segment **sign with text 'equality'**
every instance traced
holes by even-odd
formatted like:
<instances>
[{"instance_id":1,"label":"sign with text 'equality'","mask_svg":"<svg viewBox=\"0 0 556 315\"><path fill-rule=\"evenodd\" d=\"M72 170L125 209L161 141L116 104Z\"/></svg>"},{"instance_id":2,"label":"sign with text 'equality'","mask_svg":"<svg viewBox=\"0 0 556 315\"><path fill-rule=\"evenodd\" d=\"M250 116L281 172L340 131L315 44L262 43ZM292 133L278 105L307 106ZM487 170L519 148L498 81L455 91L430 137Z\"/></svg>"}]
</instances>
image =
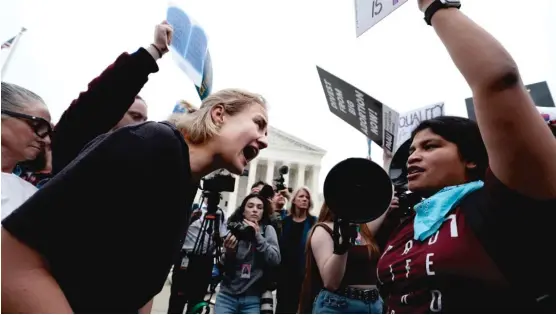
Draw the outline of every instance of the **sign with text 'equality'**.
<instances>
[{"instance_id":1,"label":"sign with text 'equality'","mask_svg":"<svg viewBox=\"0 0 556 315\"><path fill-rule=\"evenodd\" d=\"M317 70L322 84L330 111L337 116L358 130L390 154L391 154L396 143L397 132L399 123L399 114L390 108L374 98L362 92L357 88L317 66Z\"/></svg>"},{"instance_id":2,"label":"sign with text 'equality'","mask_svg":"<svg viewBox=\"0 0 556 315\"><path fill-rule=\"evenodd\" d=\"M400 113L397 142L395 146L395 150L399 147L406 141L410 139L412 131L423 121L441 116L444 116L444 103L440 102L406 112Z\"/></svg>"},{"instance_id":3,"label":"sign with text 'equality'","mask_svg":"<svg viewBox=\"0 0 556 315\"><path fill-rule=\"evenodd\" d=\"M355 0L356 28L356 36L358 37L382 20L402 5L408 1L406 0Z\"/></svg>"}]
</instances>

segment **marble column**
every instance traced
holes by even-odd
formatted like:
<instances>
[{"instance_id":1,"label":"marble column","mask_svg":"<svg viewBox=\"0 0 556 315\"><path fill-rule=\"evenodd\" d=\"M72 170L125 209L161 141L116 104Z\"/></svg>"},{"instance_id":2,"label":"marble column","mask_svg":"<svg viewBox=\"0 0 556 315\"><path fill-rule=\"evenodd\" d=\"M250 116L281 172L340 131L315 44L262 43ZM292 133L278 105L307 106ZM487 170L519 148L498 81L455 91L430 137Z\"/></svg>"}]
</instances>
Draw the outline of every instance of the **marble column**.
<instances>
[{"instance_id":1,"label":"marble column","mask_svg":"<svg viewBox=\"0 0 556 315\"><path fill-rule=\"evenodd\" d=\"M298 188L304 186L305 186L305 172L306 166L303 164L298 164L297 173L297 179L296 188Z\"/></svg>"},{"instance_id":2,"label":"marble column","mask_svg":"<svg viewBox=\"0 0 556 315\"><path fill-rule=\"evenodd\" d=\"M267 166L266 177L265 182L270 185L272 185L273 184L274 174L275 161L270 159L268 160L267 161Z\"/></svg>"},{"instance_id":3,"label":"marble column","mask_svg":"<svg viewBox=\"0 0 556 315\"><path fill-rule=\"evenodd\" d=\"M251 186L255 183L257 168L258 163L258 159L256 159L252 161L251 160L249 169L248 180L246 190L246 194L244 195L248 195L249 194L251 190Z\"/></svg>"},{"instance_id":4,"label":"marble column","mask_svg":"<svg viewBox=\"0 0 556 315\"><path fill-rule=\"evenodd\" d=\"M310 188L314 196L318 197L319 191L319 182L320 166L313 165L312 168L312 181L310 185Z\"/></svg>"},{"instance_id":5,"label":"marble column","mask_svg":"<svg viewBox=\"0 0 556 315\"><path fill-rule=\"evenodd\" d=\"M227 208L226 211L228 217L236 207L237 198L239 187L240 176L234 176L235 178L235 182L234 191L229 193Z\"/></svg>"}]
</instances>

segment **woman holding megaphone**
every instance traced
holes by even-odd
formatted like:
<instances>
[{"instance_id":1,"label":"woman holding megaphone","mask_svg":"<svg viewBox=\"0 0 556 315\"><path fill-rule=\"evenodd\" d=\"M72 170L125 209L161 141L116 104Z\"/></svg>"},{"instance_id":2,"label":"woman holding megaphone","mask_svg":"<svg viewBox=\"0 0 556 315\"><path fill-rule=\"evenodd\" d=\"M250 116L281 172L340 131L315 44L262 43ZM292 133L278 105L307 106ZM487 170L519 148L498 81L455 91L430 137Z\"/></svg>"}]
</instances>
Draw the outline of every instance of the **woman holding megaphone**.
<instances>
[{"instance_id":1,"label":"woman holding megaphone","mask_svg":"<svg viewBox=\"0 0 556 315\"><path fill-rule=\"evenodd\" d=\"M318 222L309 234L306 253L306 271L298 313L313 313L317 314L332 313L342 314L349 313L381 314L384 306L377 287L376 265L380 256L380 249L374 236L384 217L385 211L392 202L393 190L390 179L382 168L369 160L360 158L351 158L341 162L332 168L325 179L323 192L325 200L318 218Z\"/></svg>"},{"instance_id":2,"label":"woman holding megaphone","mask_svg":"<svg viewBox=\"0 0 556 315\"><path fill-rule=\"evenodd\" d=\"M303 285L302 294L298 313L329 314L344 314L348 313L373 314L381 314L383 309L383 302L377 289L376 266L380 253L379 249L367 224L356 225L344 220L339 222L335 220L335 216L330 210L327 205L323 204L317 223L309 235L307 244L306 275Z\"/></svg>"}]
</instances>

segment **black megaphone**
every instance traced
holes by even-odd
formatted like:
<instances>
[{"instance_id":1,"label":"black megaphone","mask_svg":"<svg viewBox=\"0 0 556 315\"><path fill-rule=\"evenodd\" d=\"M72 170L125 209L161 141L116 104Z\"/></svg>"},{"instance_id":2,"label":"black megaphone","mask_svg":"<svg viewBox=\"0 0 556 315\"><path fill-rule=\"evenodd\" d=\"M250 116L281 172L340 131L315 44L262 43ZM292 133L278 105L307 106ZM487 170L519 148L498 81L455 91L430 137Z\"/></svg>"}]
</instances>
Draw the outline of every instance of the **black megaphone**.
<instances>
[{"instance_id":1,"label":"black megaphone","mask_svg":"<svg viewBox=\"0 0 556 315\"><path fill-rule=\"evenodd\" d=\"M324 183L323 192L325 203L338 219L352 223L360 224L369 222L374 220L381 216L388 208L393 197L394 190L388 173L379 165L365 158L348 158L334 166L327 175Z\"/></svg>"}]
</instances>

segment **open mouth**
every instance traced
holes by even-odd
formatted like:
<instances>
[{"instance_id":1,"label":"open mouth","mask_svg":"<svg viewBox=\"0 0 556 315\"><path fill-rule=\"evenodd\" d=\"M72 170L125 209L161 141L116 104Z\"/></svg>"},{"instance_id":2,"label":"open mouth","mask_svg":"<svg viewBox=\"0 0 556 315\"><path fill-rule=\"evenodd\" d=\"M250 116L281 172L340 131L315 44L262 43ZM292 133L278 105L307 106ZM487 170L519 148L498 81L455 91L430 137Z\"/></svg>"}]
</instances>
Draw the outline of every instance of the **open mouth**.
<instances>
[{"instance_id":1,"label":"open mouth","mask_svg":"<svg viewBox=\"0 0 556 315\"><path fill-rule=\"evenodd\" d=\"M247 162L249 162L257 156L259 152L259 150L255 147L251 145L249 145L245 147L242 152Z\"/></svg>"},{"instance_id":2,"label":"open mouth","mask_svg":"<svg viewBox=\"0 0 556 315\"><path fill-rule=\"evenodd\" d=\"M425 171L424 169L417 166L411 166L409 167L408 168L408 178L413 175L416 175L421 173Z\"/></svg>"}]
</instances>

